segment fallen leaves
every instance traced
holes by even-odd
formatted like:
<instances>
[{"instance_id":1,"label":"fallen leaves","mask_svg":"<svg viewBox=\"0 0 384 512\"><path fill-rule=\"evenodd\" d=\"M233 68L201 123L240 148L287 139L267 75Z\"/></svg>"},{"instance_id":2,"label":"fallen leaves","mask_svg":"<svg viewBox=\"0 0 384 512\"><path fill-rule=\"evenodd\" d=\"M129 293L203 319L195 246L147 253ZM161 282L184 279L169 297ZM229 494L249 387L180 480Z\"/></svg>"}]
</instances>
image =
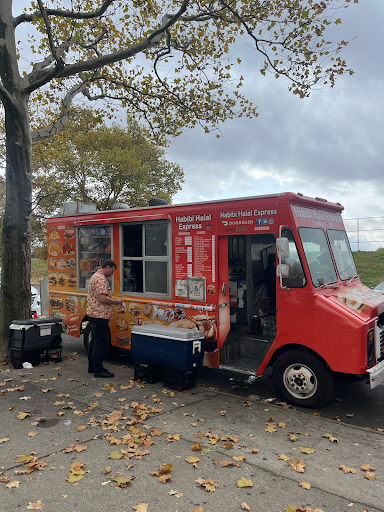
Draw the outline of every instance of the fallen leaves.
<instances>
[{"instance_id":1,"label":"fallen leaves","mask_svg":"<svg viewBox=\"0 0 384 512\"><path fill-rule=\"evenodd\" d=\"M356 469L352 468L353 467L348 467L344 465L339 465L339 469L341 469L345 474L350 473L355 474L357 472Z\"/></svg>"},{"instance_id":2,"label":"fallen leaves","mask_svg":"<svg viewBox=\"0 0 384 512\"><path fill-rule=\"evenodd\" d=\"M305 489L309 490L311 487L310 483L302 481L302 482L299 483L300 486L304 489Z\"/></svg>"},{"instance_id":3,"label":"fallen leaves","mask_svg":"<svg viewBox=\"0 0 384 512\"><path fill-rule=\"evenodd\" d=\"M138 503L137 505L132 507L136 512L147 512L148 508L148 504L146 503Z\"/></svg>"},{"instance_id":4,"label":"fallen leaves","mask_svg":"<svg viewBox=\"0 0 384 512\"><path fill-rule=\"evenodd\" d=\"M26 418L31 416L32 415L28 412L19 412L16 417L16 418L20 420L24 420Z\"/></svg>"},{"instance_id":5,"label":"fallen leaves","mask_svg":"<svg viewBox=\"0 0 384 512\"><path fill-rule=\"evenodd\" d=\"M243 477L239 480L238 480L236 485L238 488L242 488L253 487L254 484L253 483L251 480L247 480L247 479Z\"/></svg>"},{"instance_id":6,"label":"fallen leaves","mask_svg":"<svg viewBox=\"0 0 384 512\"><path fill-rule=\"evenodd\" d=\"M218 488L218 484L212 479L207 479L199 478L196 482L203 487L209 492L213 492Z\"/></svg>"},{"instance_id":7,"label":"fallen leaves","mask_svg":"<svg viewBox=\"0 0 384 512\"><path fill-rule=\"evenodd\" d=\"M84 478L85 472L82 468L84 467L84 462L80 461L72 464L68 477L67 481L70 483L74 483L79 481L80 480Z\"/></svg>"},{"instance_id":8,"label":"fallen leaves","mask_svg":"<svg viewBox=\"0 0 384 512\"><path fill-rule=\"evenodd\" d=\"M40 501L42 500L39 500L35 503L29 502L29 505L25 508L32 510L43 510L44 504Z\"/></svg>"},{"instance_id":9,"label":"fallen leaves","mask_svg":"<svg viewBox=\"0 0 384 512\"><path fill-rule=\"evenodd\" d=\"M19 488L20 484L20 482L18 481L13 481L9 483L5 486L9 489L14 488Z\"/></svg>"},{"instance_id":10,"label":"fallen leaves","mask_svg":"<svg viewBox=\"0 0 384 512\"><path fill-rule=\"evenodd\" d=\"M196 464L201 460L197 457L194 457L190 456L186 459L185 460L186 462L193 465L194 468L198 469L198 465Z\"/></svg>"},{"instance_id":11,"label":"fallen leaves","mask_svg":"<svg viewBox=\"0 0 384 512\"><path fill-rule=\"evenodd\" d=\"M249 511L251 510L249 506L248 507L247 503L244 502L240 504L242 509L245 510Z\"/></svg>"}]
</instances>

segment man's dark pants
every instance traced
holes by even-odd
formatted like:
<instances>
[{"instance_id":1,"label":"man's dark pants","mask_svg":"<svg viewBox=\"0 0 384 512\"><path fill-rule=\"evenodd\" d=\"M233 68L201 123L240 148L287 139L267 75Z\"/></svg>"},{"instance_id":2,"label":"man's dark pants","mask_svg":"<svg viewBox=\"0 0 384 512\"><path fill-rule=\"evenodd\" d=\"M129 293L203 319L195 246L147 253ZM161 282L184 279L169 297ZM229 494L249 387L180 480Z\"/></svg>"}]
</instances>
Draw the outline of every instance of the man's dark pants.
<instances>
[{"instance_id":1,"label":"man's dark pants","mask_svg":"<svg viewBox=\"0 0 384 512\"><path fill-rule=\"evenodd\" d=\"M109 327L109 320L107 319L88 317L92 331L92 338L89 345L88 354L88 366L96 373L103 371L103 366L102 362L106 355L109 349L111 341L111 335Z\"/></svg>"}]
</instances>

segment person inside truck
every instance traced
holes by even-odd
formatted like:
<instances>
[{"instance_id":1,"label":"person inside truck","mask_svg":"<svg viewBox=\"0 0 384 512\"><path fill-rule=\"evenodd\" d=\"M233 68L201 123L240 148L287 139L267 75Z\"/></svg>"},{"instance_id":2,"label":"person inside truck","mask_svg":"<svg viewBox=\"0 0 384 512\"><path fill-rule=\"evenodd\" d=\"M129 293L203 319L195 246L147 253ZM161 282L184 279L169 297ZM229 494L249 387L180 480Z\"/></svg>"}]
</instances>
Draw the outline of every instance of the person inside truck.
<instances>
[{"instance_id":1,"label":"person inside truck","mask_svg":"<svg viewBox=\"0 0 384 512\"><path fill-rule=\"evenodd\" d=\"M113 305L118 305L124 302L123 298L112 299L111 292L107 277L112 276L117 267L116 263L110 259L106 259L98 271L93 274L89 282L88 291L88 303L87 314L92 330L92 334L89 345L88 356L88 373L94 373L94 377L101 378L111 378L115 375L104 368L102 362L110 346L111 338L111 334L109 326L109 320L113 315Z\"/></svg>"}]
</instances>

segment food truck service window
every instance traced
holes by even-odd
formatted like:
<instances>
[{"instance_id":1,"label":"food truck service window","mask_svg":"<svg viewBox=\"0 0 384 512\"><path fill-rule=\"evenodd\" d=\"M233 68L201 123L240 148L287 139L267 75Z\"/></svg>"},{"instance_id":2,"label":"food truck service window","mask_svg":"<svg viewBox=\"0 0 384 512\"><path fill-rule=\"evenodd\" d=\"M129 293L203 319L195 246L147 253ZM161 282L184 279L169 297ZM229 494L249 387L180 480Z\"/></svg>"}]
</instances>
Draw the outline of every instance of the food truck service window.
<instances>
[{"instance_id":1,"label":"food truck service window","mask_svg":"<svg viewBox=\"0 0 384 512\"><path fill-rule=\"evenodd\" d=\"M170 279L171 275L170 264L170 225L169 221L149 221L142 223L123 224L121 228L122 232L122 291L129 293L139 294L162 297L170 297Z\"/></svg>"}]
</instances>

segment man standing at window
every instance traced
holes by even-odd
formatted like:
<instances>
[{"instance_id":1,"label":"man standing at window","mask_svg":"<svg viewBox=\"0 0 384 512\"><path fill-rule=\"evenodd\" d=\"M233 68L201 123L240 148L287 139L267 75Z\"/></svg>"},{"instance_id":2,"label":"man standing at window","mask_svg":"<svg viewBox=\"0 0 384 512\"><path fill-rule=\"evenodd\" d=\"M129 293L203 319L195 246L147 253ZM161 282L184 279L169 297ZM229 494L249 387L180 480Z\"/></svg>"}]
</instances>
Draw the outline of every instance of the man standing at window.
<instances>
[{"instance_id":1,"label":"man standing at window","mask_svg":"<svg viewBox=\"0 0 384 512\"><path fill-rule=\"evenodd\" d=\"M111 335L109 325L109 320L113 315L113 305L123 304L124 298L112 299L111 292L107 277L112 276L117 267L116 263L113 260L109 259L104 262L99 270L93 274L89 282L88 293L88 303L87 314L92 330L92 337L88 351L88 373L94 373L94 377L105 378L110 378L115 376L102 366L103 359L108 351L111 343Z\"/></svg>"}]
</instances>

